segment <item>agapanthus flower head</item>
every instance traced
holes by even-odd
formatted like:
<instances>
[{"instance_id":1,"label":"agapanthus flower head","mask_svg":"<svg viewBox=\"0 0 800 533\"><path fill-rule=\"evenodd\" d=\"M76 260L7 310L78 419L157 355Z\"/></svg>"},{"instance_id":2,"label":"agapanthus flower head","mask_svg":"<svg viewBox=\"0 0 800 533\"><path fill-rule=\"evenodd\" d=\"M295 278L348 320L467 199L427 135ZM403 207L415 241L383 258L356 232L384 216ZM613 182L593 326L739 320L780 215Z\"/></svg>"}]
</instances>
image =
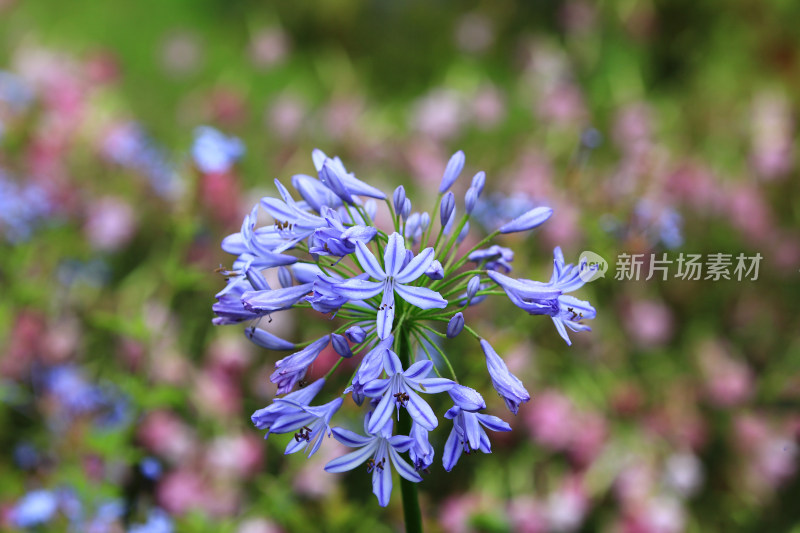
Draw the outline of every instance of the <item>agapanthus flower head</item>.
<instances>
[{"instance_id":1,"label":"agapanthus flower head","mask_svg":"<svg viewBox=\"0 0 800 533\"><path fill-rule=\"evenodd\" d=\"M214 303L215 324L247 323L247 338L266 350L294 352L278 360L271 381L277 384L279 397L251 417L256 427L272 433L294 433L287 446L287 454L307 448L312 455L330 435L356 450L327 464L326 471L343 473L365 463L373 478L373 490L382 506L390 501L393 468L404 480L419 482L437 454L429 434L440 425L436 413L446 392L454 405L445 415L454 425L441 455L446 469L451 469L463 452L492 450L486 430L510 431L508 424L483 412L487 405L479 392L458 382L456 371L460 360L482 355L494 388L514 415L531 396L486 339L464 322L464 311L503 289L513 303L534 315L549 315L560 329L585 329L579 320L595 316L592 307L565 294L581 287L579 269L565 264L557 248L554 275L547 283L507 277L515 253L491 240L504 233L527 231L547 221L553 210L525 203L524 209L502 211L503 221L469 250L459 250L469 231L471 217L480 211L486 174L475 173L462 211L450 189L466 164L463 152L454 153L444 172L439 194L428 211L411 212L411 200L404 186L395 188L390 199L380 190L356 178L339 159L315 150L312 157L318 177L297 174L290 180L302 200L298 200L276 179L277 197L265 197L244 220L241 230L223 240L223 249L236 257L230 270L219 270L229 281ZM270 331L272 315L294 309L313 310L323 315L324 332L304 342L285 339ZM330 424L343 402L351 400L363 409L364 436ZM351 379L319 405L311 404L327 388L335 387L334 373L345 359L357 365ZM310 367L325 359L318 356L330 343L338 355L323 378L307 385ZM465 333L476 339L475 348L450 361L447 340ZM259 207L272 217L271 224L256 228ZM269 286L262 271L276 269L279 285ZM389 217L377 217L378 205L372 199L386 200ZM377 219L392 221L388 227L379 227ZM410 465L400 454L409 453Z\"/></svg>"}]
</instances>

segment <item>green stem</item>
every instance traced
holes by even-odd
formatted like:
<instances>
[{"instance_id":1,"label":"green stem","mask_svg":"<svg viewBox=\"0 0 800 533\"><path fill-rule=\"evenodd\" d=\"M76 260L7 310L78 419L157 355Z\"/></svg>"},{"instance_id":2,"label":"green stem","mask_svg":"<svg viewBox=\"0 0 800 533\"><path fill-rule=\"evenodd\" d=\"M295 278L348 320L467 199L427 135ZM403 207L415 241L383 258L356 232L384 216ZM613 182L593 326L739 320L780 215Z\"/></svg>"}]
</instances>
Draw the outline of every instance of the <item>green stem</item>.
<instances>
[{"instance_id":1,"label":"green stem","mask_svg":"<svg viewBox=\"0 0 800 533\"><path fill-rule=\"evenodd\" d=\"M401 477L400 481L406 533L420 533L423 531L422 526L421 514L418 497L417 484ZM404 369L411 365L411 330L402 327L397 330L397 354ZM398 434L409 435L411 430L411 418L406 410L402 410L400 414L400 419L398 425Z\"/></svg>"}]
</instances>

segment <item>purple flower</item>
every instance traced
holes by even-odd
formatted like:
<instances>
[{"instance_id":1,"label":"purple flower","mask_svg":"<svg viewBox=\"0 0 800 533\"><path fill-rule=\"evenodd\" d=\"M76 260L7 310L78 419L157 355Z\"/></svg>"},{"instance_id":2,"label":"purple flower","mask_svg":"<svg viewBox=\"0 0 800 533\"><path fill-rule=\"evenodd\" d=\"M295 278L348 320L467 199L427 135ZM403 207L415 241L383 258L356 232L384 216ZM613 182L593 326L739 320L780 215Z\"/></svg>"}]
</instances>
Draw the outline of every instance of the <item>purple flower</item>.
<instances>
[{"instance_id":1,"label":"purple flower","mask_svg":"<svg viewBox=\"0 0 800 533\"><path fill-rule=\"evenodd\" d=\"M337 354L345 358L350 358L353 354L351 350L347 340L344 336L334 333L331 336L331 342Z\"/></svg>"},{"instance_id":2,"label":"purple flower","mask_svg":"<svg viewBox=\"0 0 800 533\"><path fill-rule=\"evenodd\" d=\"M463 451L468 454L475 450L479 450L484 453L491 453L491 445L484 427L493 431L511 431L511 427L501 419L495 416L481 413L465 411L455 405L445 414L446 418L453 420L453 427L446 442L443 454L443 465L446 471L452 471Z\"/></svg>"},{"instance_id":3,"label":"purple flower","mask_svg":"<svg viewBox=\"0 0 800 533\"><path fill-rule=\"evenodd\" d=\"M355 242L360 241L366 243L373 239L377 232L376 227L357 225L346 228L337 213L328 207L322 207L322 213L329 227L317 229L313 235L313 244L310 248L310 253L321 255L330 255L341 257L355 252Z\"/></svg>"},{"instance_id":4,"label":"purple flower","mask_svg":"<svg viewBox=\"0 0 800 533\"><path fill-rule=\"evenodd\" d=\"M428 431L416 422L413 422L411 428L409 436L413 439L412 445L409 449L409 455L415 468L418 472L428 469L431 465L435 456L435 451L428 438Z\"/></svg>"},{"instance_id":5,"label":"purple flower","mask_svg":"<svg viewBox=\"0 0 800 533\"><path fill-rule=\"evenodd\" d=\"M514 258L514 253L511 249L497 245L493 245L488 248L476 250L468 256L468 260L476 263L486 262L484 266L487 270L502 270L507 273L511 271L512 268L510 264Z\"/></svg>"},{"instance_id":6,"label":"purple flower","mask_svg":"<svg viewBox=\"0 0 800 533\"><path fill-rule=\"evenodd\" d=\"M365 396L364 389L365 386L378 378L387 364L388 354L395 338L390 334L387 338L380 341L364 356L359 367L356 371L353 380L352 385L345 390L346 393L352 392L353 398L356 403L361 405Z\"/></svg>"},{"instance_id":7,"label":"purple flower","mask_svg":"<svg viewBox=\"0 0 800 533\"><path fill-rule=\"evenodd\" d=\"M305 205L295 202L286 188L276 179L275 183L283 200L269 197L262 198L261 205L275 220L274 229L282 244L275 247L272 251L278 253L292 248L299 242L313 234L316 229L327 226L327 222L319 216L305 210Z\"/></svg>"},{"instance_id":8,"label":"purple flower","mask_svg":"<svg viewBox=\"0 0 800 533\"><path fill-rule=\"evenodd\" d=\"M299 389L286 395L282 398L276 398L271 405L253 412L251 419L256 428L262 430L267 430L266 439L271 432L281 433L283 431L273 431L273 425L282 428L286 428L291 420L296 419L301 414L302 410L300 406L308 405L316 396L320 392L326 380L322 378L304 388ZM278 400L292 400L288 401L277 402Z\"/></svg>"},{"instance_id":9,"label":"purple flower","mask_svg":"<svg viewBox=\"0 0 800 533\"><path fill-rule=\"evenodd\" d=\"M321 351L327 346L330 341L330 336L326 335L303 349L276 362L276 369L270 377L270 381L278 385L278 394L283 394L288 392L294 388L295 384L304 377L310 365L314 362Z\"/></svg>"},{"instance_id":10,"label":"purple flower","mask_svg":"<svg viewBox=\"0 0 800 533\"><path fill-rule=\"evenodd\" d=\"M509 410L516 415L520 404L530 400L530 396L520 380L509 371L505 363L488 342L482 339L480 343L485 355L487 366L493 386L497 392L504 400Z\"/></svg>"},{"instance_id":11,"label":"purple flower","mask_svg":"<svg viewBox=\"0 0 800 533\"><path fill-rule=\"evenodd\" d=\"M273 433L285 433L296 432L293 439L289 441L285 450L285 454L292 454L309 447L308 457L312 456L320 447L326 433L331 436L330 419L341 406L343 401L341 397L321 406L310 406L285 397L276 399L274 403L286 403L293 404L298 410L293 417L284 416L275 422L271 428Z\"/></svg>"},{"instance_id":12,"label":"purple flower","mask_svg":"<svg viewBox=\"0 0 800 533\"><path fill-rule=\"evenodd\" d=\"M379 190L355 178L354 174L348 172L339 157L329 158L320 149L315 149L312 153L312 157L315 167L321 176L322 171L327 163L330 171L334 172L338 179L348 192L352 194L374 198L381 200L387 196Z\"/></svg>"},{"instance_id":13,"label":"purple flower","mask_svg":"<svg viewBox=\"0 0 800 533\"><path fill-rule=\"evenodd\" d=\"M436 417L428 404L416 392L431 394L447 391L455 385L453 381L442 378L426 378L433 368L433 363L429 360L419 361L411 365L407 370L403 371L399 358L389 349L384 359L384 369L388 377L383 379L374 379L364 386L364 395L373 398L381 398L373 413L368 431L373 432L384 425L390 418L395 408L404 407L414 421L427 430L433 430L438 424Z\"/></svg>"},{"instance_id":14,"label":"purple flower","mask_svg":"<svg viewBox=\"0 0 800 533\"><path fill-rule=\"evenodd\" d=\"M382 293L382 300L377 312L377 330L379 338L384 339L391 333L394 316L395 292L407 302L422 309L443 308L447 306L447 301L443 299L439 293L424 287L417 287L409 285L425 273L433 261L434 249L428 247L403 267L406 256L406 250L402 236L395 232L390 237L384 253L384 266L382 267L369 249L360 241L356 243L356 255L362 267L375 281L369 281L355 278L338 283L335 287L336 292L350 299L361 300L371 298Z\"/></svg>"},{"instance_id":15,"label":"purple flower","mask_svg":"<svg viewBox=\"0 0 800 533\"><path fill-rule=\"evenodd\" d=\"M533 315L546 315L550 316L562 338L571 346L571 341L567 333L567 328L573 331L589 331L590 327L579 322L584 319L594 319L597 311L587 302L564 294L579 289L585 282L580 275L583 264L577 267L571 264L565 265L563 254L557 246L554 250L554 269L549 283L544 283L523 279L514 279L496 272L488 272L489 277L501 286L514 304Z\"/></svg>"},{"instance_id":16,"label":"purple flower","mask_svg":"<svg viewBox=\"0 0 800 533\"><path fill-rule=\"evenodd\" d=\"M388 505L391 496L392 486L392 476L388 461L400 475L411 482L418 482L422 479L412 466L407 463L399 454L408 451L413 441L412 437L401 435L392 435L393 421L389 420L375 432L366 431L370 436L363 436L348 430L338 427L333 428L333 435L340 442L350 447L359 449L329 462L325 467L326 471L334 473L349 471L367 462L367 471L373 475L372 482L373 492L376 496L380 505L384 507ZM368 415L365 419L365 430L370 419Z\"/></svg>"},{"instance_id":17,"label":"purple flower","mask_svg":"<svg viewBox=\"0 0 800 533\"><path fill-rule=\"evenodd\" d=\"M404 187L400 184L395 190L393 194L393 205L396 213L399 214L403 211L407 197Z\"/></svg>"}]
</instances>

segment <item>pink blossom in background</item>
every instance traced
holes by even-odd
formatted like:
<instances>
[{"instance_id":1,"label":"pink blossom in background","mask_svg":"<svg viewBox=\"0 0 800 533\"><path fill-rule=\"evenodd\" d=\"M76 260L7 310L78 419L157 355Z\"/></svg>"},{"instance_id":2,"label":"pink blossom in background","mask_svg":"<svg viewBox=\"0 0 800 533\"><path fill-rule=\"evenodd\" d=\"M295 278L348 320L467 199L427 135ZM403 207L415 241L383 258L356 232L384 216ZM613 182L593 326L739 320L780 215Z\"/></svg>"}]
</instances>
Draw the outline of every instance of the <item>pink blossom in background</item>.
<instances>
[{"instance_id":1,"label":"pink blossom in background","mask_svg":"<svg viewBox=\"0 0 800 533\"><path fill-rule=\"evenodd\" d=\"M563 126L575 126L586 120L587 112L581 91L578 87L570 83L563 82L546 91L542 98L537 105L537 114L543 120Z\"/></svg>"},{"instance_id":2,"label":"pink blossom in background","mask_svg":"<svg viewBox=\"0 0 800 533\"><path fill-rule=\"evenodd\" d=\"M440 506L438 519L441 527L447 533L471 533L472 527L470 522L472 517L482 508L482 501L480 495L467 493L466 494L451 496L444 500Z\"/></svg>"},{"instance_id":3,"label":"pink blossom in background","mask_svg":"<svg viewBox=\"0 0 800 533\"><path fill-rule=\"evenodd\" d=\"M640 146L648 147L651 141L652 129L652 112L646 104L639 102L622 107L617 114L612 129L612 137L616 145L624 152L629 152Z\"/></svg>"},{"instance_id":4,"label":"pink blossom in background","mask_svg":"<svg viewBox=\"0 0 800 533\"><path fill-rule=\"evenodd\" d=\"M290 94L286 94L277 98L270 103L266 112L265 121L268 129L274 137L282 141L292 138L298 135L307 120L309 112L306 104L298 98Z\"/></svg>"},{"instance_id":5,"label":"pink blossom in background","mask_svg":"<svg viewBox=\"0 0 800 533\"><path fill-rule=\"evenodd\" d=\"M728 219L736 227L750 240L761 242L769 239L774 225L770 213L770 209L759 189L751 185L739 184L732 189L727 196L727 201L725 206Z\"/></svg>"},{"instance_id":6,"label":"pink blossom in background","mask_svg":"<svg viewBox=\"0 0 800 533\"><path fill-rule=\"evenodd\" d=\"M513 531L517 533L545 533L549 532L546 513L543 504L531 496L518 496L508 503L508 515L510 524Z\"/></svg>"},{"instance_id":7,"label":"pink blossom in background","mask_svg":"<svg viewBox=\"0 0 800 533\"><path fill-rule=\"evenodd\" d=\"M792 118L791 104L784 94L773 92L761 92L755 96L752 106L750 122L751 126L752 146L751 161L756 172L761 176L767 179L774 179L786 174L792 169L794 162L794 124Z\"/></svg>"},{"instance_id":8,"label":"pink blossom in background","mask_svg":"<svg viewBox=\"0 0 800 533\"><path fill-rule=\"evenodd\" d=\"M290 51L290 43L288 35L280 28L276 27L264 28L256 32L251 39L249 52L252 63L259 68L269 68L278 65L283 62Z\"/></svg>"},{"instance_id":9,"label":"pink blossom in background","mask_svg":"<svg viewBox=\"0 0 800 533\"><path fill-rule=\"evenodd\" d=\"M234 228L241 224L239 213L239 207L241 203L241 194L238 178L231 172L215 172L202 174L200 179L202 203L207 209L210 215L229 228Z\"/></svg>"},{"instance_id":10,"label":"pink blossom in background","mask_svg":"<svg viewBox=\"0 0 800 533\"><path fill-rule=\"evenodd\" d=\"M41 355L43 360L50 364L64 363L75 355L80 345L83 336L80 323L74 318L63 318L49 325L46 329L42 338Z\"/></svg>"},{"instance_id":11,"label":"pink blossom in background","mask_svg":"<svg viewBox=\"0 0 800 533\"><path fill-rule=\"evenodd\" d=\"M678 500L663 496L652 498L640 507L634 509L626 515L619 530L622 533L680 533L684 531L686 521L685 510Z\"/></svg>"},{"instance_id":12,"label":"pink blossom in background","mask_svg":"<svg viewBox=\"0 0 800 533\"><path fill-rule=\"evenodd\" d=\"M669 307L659 300L634 300L625 305L622 310L623 318L622 322L628 334L639 347L652 348L663 345L671 339L674 329L674 319ZM654 279L661 274L654 272Z\"/></svg>"},{"instance_id":13,"label":"pink blossom in background","mask_svg":"<svg viewBox=\"0 0 800 533\"><path fill-rule=\"evenodd\" d=\"M474 97L471 104L471 109L475 123L481 128L488 129L498 124L505 118L506 112L506 106L504 97L501 91L494 86L488 85L481 88Z\"/></svg>"},{"instance_id":14,"label":"pink blossom in background","mask_svg":"<svg viewBox=\"0 0 800 533\"><path fill-rule=\"evenodd\" d=\"M631 463L622 469L615 480L613 489L616 496L623 508L636 508L642 505L649 497L653 491L656 484L656 475L651 465L640 459L635 458L624 458Z\"/></svg>"},{"instance_id":15,"label":"pink blossom in background","mask_svg":"<svg viewBox=\"0 0 800 533\"><path fill-rule=\"evenodd\" d=\"M149 450L163 457L171 463L179 464L191 459L197 448L196 438L191 428L172 412L166 411L153 411L145 415L138 427L137 434L139 441Z\"/></svg>"},{"instance_id":16,"label":"pink blossom in background","mask_svg":"<svg viewBox=\"0 0 800 533\"><path fill-rule=\"evenodd\" d=\"M293 475L292 488L297 494L314 499L320 499L331 495L340 481L334 476L318 474L320 470L326 464L337 457L342 456L350 450L334 439L326 440L326 442L317 453L303 462L302 467Z\"/></svg>"},{"instance_id":17,"label":"pink blossom in background","mask_svg":"<svg viewBox=\"0 0 800 533\"><path fill-rule=\"evenodd\" d=\"M575 414L571 400L557 391L543 391L533 397L529 405L523 412L523 420L527 426L532 436L537 443L552 450L564 450L571 442L574 429L574 418Z\"/></svg>"},{"instance_id":18,"label":"pink blossom in background","mask_svg":"<svg viewBox=\"0 0 800 533\"><path fill-rule=\"evenodd\" d=\"M169 512L180 515L192 510L207 511L207 506L212 499L207 480L198 472L187 469L171 471L164 475L158 486L156 495L159 505Z\"/></svg>"},{"instance_id":19,"label":"pink blossom in background","mask_svg":"<svg viewBox=\"0 0 800 533\"><path fill-rule=\"evenodd\" d=\"M463 123L465 114L464 106L460 94L454 91L445 89L436 89L421 98L414 106L411 119L411 126L421 134L437 141L444 141L454 136L460 129Z\"/></svg>"},{"instance_id":20,"label":"pink blossom in background","mask_svg":"<svg viewBox=\"0 0 800 533\"><path fill-rule=\"evenodd\" d=\"M546 500L545 507L545 514L549 529L555 533L567 533L579 530L589 509L589 499L581 479L575 476L571 476L566 478L558 489L550 494Z\"/></svg>"},{"instance_id":21,"label":"pink blossom in background","mask_svg":"<svg viewBox=\"0 0 800 533\"><path fill-rule=\"evenodd\" d=\"M208 444L205 454L206 458L205 463L214 477L227 478L248 478L258 473L263 468L263 439L254 434L240 434L217 437Z\"/></svg>"},{"instance_id":22,"label":"pink blossom in background","mask_svg":"<svg viewBox=\"0 0 800 533\"><path fill-rule=\"evenodd\" d=\"M428 191L437 191L441 180L442 174L449 157L440 149L431 143L419 141L412 141L407 146L404 154L412 177L420 187ZM412 211L429 210L431 206L420 205L421 199L412 199Z\"/></svg>"},{"instance_id":23,"label":"pink blossom in background","mask_svg":"<svg viewBox=\"0 0 800 533\"><path fill-rule=\"evenodd\" d=\"M222 419L237 415L241 411L242 391L238 380L214 369L203 369L195 376L192 397L194 403L201 412Z\"/></svg>"},{"instance_id":24,"label":"pink blossom in background","mask_svg":"<svg viewBox=\"0 0 800 533\"><path fill-rule=\"evenodd\" d=\"M89 203L84 229L87 239L94 248L100 251L112 252L118 250L127 244L136 232L136 216L132 205L119 198L106 196Z\"/></svg>"},{"instance_id":25,"label":"pink blossom in background","mask_svg":"<svg viewBox=\"0 0 800 533\"><path fill-rule=\"evenodd\" d=\"M720 407L731 407L745 403L752 394L754 376L749 368L743 363L734 359L728 354L725 346L719 342L709 341L700 345L698 349L699 364L704 377L706 394L711 403Z\"/></svg>"}]
</instances>

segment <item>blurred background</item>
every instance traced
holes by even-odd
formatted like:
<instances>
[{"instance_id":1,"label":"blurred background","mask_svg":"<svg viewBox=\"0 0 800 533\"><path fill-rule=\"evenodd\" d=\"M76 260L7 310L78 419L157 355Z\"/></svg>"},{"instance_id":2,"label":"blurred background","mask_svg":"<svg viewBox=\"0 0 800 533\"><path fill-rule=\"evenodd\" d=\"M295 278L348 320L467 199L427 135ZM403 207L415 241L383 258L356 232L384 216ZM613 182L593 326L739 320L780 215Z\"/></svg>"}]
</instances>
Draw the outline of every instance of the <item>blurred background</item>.
<instances>
[{"instance_id":1,"label":"blurred background","mask_svg":"<svg viewBox=\"0 0 800 533\"><path fill-rule=\"evenodd\" d=\"M273 2L207 0L160 2L0 0L0 528L4 531L161 532L401 531L400 491L386 510L377 506L365 472L329 475L321 467L343 449L331 439L313 459L282 454L289 435L263 440L248 418L275 395L268 377L278 356L248 344L240 328L213 328L211 305L225 281L213 270L232 261L218 246L262 195L274 193L273 179L313 172L311 149L339 155L359 178L389 191L402 182L417 209L427 209L450 153L463 148L469 172L487 171L487 184L474 233L487 232L534 202L553 205L556 215L534 235L504 240L516 250L513 276L549 280L553 246L560 245L570 263L588 249L609 261L609 273L576 293L598 307L592 333L573 334L573 347L564 345L549 320L528 316L498 297L468 313L467 322L492 333L490 340L531 392L532 400L513 418L494 394L484 394L491 411L511 422L514 432L493 435L493 454L465 456L450 474L437 461L420 488L426 527L431 532L593 532L636 533L800 531L798 440L800 433L800 187L796 142L800 84L800 3L790 0L484 1L453 2L364 0ZM621 253L677 257L682 253L762 254L758 280L681 280L674 264L668 279L614 280L615 262ZM463 335L448 344L465 384L491 391L481 352ZM299 312L276 314L271 330L289 339L308 338L320 319ZM431 436L440 451L450 427L446 421Z\"/></svg>"}]
</instances>

